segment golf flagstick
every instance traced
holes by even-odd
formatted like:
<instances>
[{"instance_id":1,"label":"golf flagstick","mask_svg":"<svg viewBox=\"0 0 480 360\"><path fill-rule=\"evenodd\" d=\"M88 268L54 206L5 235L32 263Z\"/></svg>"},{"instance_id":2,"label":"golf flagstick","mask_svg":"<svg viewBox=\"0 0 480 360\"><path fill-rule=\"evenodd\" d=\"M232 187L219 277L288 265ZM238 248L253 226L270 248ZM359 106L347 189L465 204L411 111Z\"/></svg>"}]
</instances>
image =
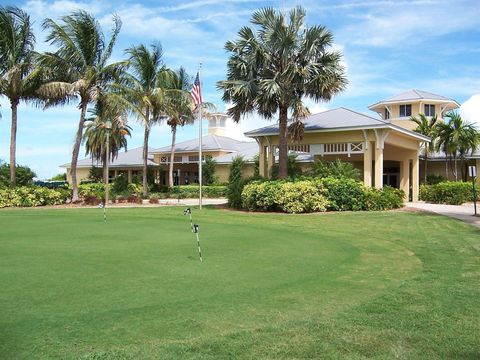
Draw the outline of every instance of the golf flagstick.
<instances>
[{"instance_id":1,"label":"golf flagstick","mask_svg":"<svg viewBox=\"0 0 480 360\"><path fill-rule=\"evenodd\" d=\"M197 242L198 249L200 261L203 263L203 261L201 251L199 238L198 231L199 226L196 224L194 224L193 227L193 232L195 233Z\"/></svg>"},{"instance_id":2,"label":"golf flagstick","mask_svg":"<svg viewBox=\"0 0 480 360\"><path fill-rule=\"evenodd\" d=\"M192 215L191 210L190 208L186 208L184 211L184 215L189 215L190 221L191 230L193 233L193 226Z\"/></svg>"}]
</instances>

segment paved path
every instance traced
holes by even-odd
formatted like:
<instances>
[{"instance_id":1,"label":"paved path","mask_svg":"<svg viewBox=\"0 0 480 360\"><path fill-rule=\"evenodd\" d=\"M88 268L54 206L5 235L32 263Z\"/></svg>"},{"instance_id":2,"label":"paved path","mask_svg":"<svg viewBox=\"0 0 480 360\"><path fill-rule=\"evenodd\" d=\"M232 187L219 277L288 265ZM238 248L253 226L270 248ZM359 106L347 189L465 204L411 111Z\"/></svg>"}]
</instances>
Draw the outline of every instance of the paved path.
<instances>
[{"instance_id":1,"label":"paved path","mask_svg":"<svg viewBox=\"0 0 480 360\"><path fill-rule=\"evenodd\" d=\"M474 208L473 203L469 204L464 204L458 206L454 205L432 204L421 202L415 203L407 203L405 207L412 209L416 209L428 211L454 218L470 223L480 228L480 218L478 215L477 217L473 216L474 212ZM480 212L480 204L477 203L477 212Z\"/></svg>"}]
</instances>

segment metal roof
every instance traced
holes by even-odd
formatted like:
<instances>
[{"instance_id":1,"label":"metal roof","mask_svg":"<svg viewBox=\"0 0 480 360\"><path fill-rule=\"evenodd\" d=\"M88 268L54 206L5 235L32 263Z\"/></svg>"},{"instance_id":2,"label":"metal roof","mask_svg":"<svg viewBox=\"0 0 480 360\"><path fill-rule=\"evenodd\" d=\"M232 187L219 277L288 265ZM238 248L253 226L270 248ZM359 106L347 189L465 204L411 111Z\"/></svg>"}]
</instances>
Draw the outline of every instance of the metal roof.
<instances>
[{"instance_id":1,"label":"metal roof","mask_svg":"<svg viewBox=\"0 0 480 360\"><path fill-rule=\"evenodd\" d=\"M202 137L202 151L238 151L246 142L239 141L232 138L211 134L209 134ZM190 152L197 152L199 149L199 142L198 138L194 139L181 142L175 144L175 153ZM151 150L149 153L169 153L171 150L171 145Z\"/></svg>"},{"instance_id":2,"label":"metal roof","mask_svg":"<svg viewBox=\"0 0 480 360\"><path fill-rule=\"evenodd\" d=\"M109 162L109 167L115 168L116 167L143 167L143 147L139 147L132 149L119 153L117 158ZM79 168L89 168L93 166L97 167L101 167L104 165L99 161L94 161L90 158L85 158L78 161L77 166ZM148 158L147 165L157 165L152 158ZM70 163L62 165L60 167L70 168ZM149 152L151 149L149 147Z\"/></svg>"},{"instance_id":3,"label":"metal roof","mask_svg":"<svg viewBox=\"0 0 480 360\"><path fill-rule=\"evenodd\" d=\"M459 105L455 100L439 95L431 93L426 91L412 89L396 95L392 97L378 102L374 104L369 106L369 109L375 108L377 106L381 104L395 103L402 102L411 101L430 100L439 101L450 102L454 103L459 106Z\"/></svg>"},{"instance_id":4,"label":"metal roof","mask_svg":"<svg viewBox=\"0 0 480 360\"><path fill-rule=\"evenodd\" d=\"M344 131L383 128L387 128L392 129L425 141L430 141L429 138L410 130L406 129L383 120L371 117L343 107L340 107L309 116L304 121L305 126L304 131L307 133L312 132ZM246 136L253 137L271 135L277 135L279 132L279 127L277 123L276 124L250 131L245 133Z\"/></svg>"}]
</instances>

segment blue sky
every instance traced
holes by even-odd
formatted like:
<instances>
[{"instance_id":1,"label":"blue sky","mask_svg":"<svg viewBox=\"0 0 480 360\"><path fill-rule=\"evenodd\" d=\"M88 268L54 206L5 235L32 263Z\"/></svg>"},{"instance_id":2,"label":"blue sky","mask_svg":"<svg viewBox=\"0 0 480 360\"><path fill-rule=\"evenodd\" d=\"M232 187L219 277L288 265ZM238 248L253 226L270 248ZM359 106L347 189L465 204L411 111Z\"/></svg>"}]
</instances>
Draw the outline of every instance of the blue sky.
<instances>
[{"instance_id":1,"label":"blue sky","mask_svg":"<svg viewBox=\"0 0 480 360\"><path fill-rule=\"evenodd\" d=\"M374 116L366 107L379 100L412 88L429 91L453 98L462 103L480 91L480 4L476 1L400 1L290 1L286 0L264 1L234 0L161 1L55 1L33 0L24 2L2 1L2 5L15 4L25 9L35 21L38 51L49 49L43 40L45 35L39 30L42 20L47 17L57 19L76 8L82 8L96 15L107 32L113 11L119 15L124 23L111 61L123 59L124 48L141 43L161 42L166 65L173 68L183 66L193 75L197 70L199 62L203 62L203 99L216 104L221 111L226 109L214 84L225 77L227 55L224 50L225 40L234 39L240 27L248 24L252 12L261 7L270 6L280 10L301 4L307 11L307 25L319 24L327 26L335 35L335 47L343 52L349 83L347 90L328 103L307 103L312 112L343 106ZM32 167L41 179L62 171L57 165L69 162L79 113L75 106L60 107L44 111L22 103L19 112L17 162ZM0 159L8 160L8 151L11 114L8 101L0 99L2 117L0 121ZM150 144L154 147L166 146L170 141L170 130L164 125L153 128ZM237 138L244 131L264 125L265 121L252 115L235 129ZM133 118L129 120L134 129L128 148L142 146L142 131ZM189 139L197 135L196 127L188 127L180 131L178 141ZM480 95L476 108L480 114Z\"/></svg>"}]
</instances>

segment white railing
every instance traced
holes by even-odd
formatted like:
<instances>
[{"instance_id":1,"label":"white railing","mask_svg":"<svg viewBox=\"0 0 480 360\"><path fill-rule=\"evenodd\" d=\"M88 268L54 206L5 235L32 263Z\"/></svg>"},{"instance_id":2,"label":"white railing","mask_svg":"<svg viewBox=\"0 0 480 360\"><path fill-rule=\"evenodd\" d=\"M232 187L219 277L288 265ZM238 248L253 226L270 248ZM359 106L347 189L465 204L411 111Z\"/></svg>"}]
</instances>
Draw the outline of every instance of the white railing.
<instances>
[{"instance_id":1,"label":"white railing","mask_svg":"<svg viewBox=\"0 0 480 360\"><path fill-rule=\"evenodd\" d=\"M364 143L362 142L358 142L354 143L334 143L318 144L314 144L310 145L310 152L316 155L322 155L320 156L329 155L348 155L349 157L353 154L363 154L364 150L363 151Z\"/></svg>"}]
</instances>

